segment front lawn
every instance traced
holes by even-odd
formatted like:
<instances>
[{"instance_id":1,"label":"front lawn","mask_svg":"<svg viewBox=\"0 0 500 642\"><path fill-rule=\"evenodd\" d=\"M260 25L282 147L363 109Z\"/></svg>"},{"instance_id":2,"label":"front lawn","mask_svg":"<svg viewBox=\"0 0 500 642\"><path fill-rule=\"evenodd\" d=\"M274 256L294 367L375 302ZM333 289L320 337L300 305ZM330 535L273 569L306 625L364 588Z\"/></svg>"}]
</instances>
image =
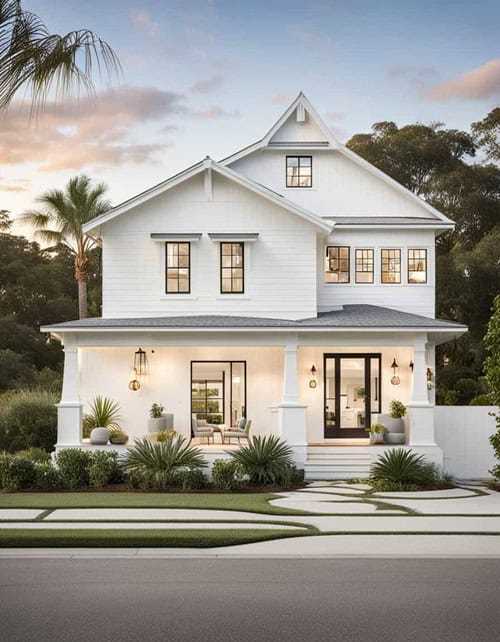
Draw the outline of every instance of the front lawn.
<instances>
[{"instance_id":1,"label":"front lawn","mask_svg":"<svg viewBox=\"0 0 500 642\"><path fill-rule=\"evenodd\" d=\"M0 530L0 548L64 547L106 548L117 547L129 548L142 547L176 547L203 548L235 545L291 537L314 535L316 531L303 529L295 532L276 529L268 530L233 530L229 529L225 530L203 529L195 530L139 529L107 530L104 525L103 530L77 529L60 529L40 530L24 529Z\"/></svg>"},{"instance_id":2,"label":"front lawn","mask_svg":"<svg viewBox=\"0 0 500 642\"><path fill-rule=\"evenodd\" d=\"M0 508L35 508L46 509L69 508L160 508L229 510L284 515L307 515L304 511L283 508L270 505L267 501L280 497L271 493L174 493L126 492L90 492L28 492L0 493Z\"/></svg>"}]
</instances>

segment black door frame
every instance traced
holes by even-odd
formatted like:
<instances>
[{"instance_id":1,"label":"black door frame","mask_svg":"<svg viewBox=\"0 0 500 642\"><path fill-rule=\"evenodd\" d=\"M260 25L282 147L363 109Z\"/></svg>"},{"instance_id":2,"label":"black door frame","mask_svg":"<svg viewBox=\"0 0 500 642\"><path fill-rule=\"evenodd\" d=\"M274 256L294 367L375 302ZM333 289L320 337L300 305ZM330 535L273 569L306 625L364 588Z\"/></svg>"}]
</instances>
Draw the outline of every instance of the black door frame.
<instances>
[{"instance_id":1,"label":"black door frame","mask_svg":"<svg viewBox=\"0 0 500 642\"><path fill-rule=\"evenodd\" d=\"M340 406L341 368L340 366L342 358L363 358L365 371L364 373L365 393L365 428L371 424L371 403L370 360L377 359L379 364L379 372L377 390L379 405L381 408L381 353L324 353L323 358L323 396L324 438L368 438L368 433L362 428L341 428L340 422L341 418ZM334 359L335 377L335 426L331 426L327 425L327 359Z\"/></svg>"}]
</instances>

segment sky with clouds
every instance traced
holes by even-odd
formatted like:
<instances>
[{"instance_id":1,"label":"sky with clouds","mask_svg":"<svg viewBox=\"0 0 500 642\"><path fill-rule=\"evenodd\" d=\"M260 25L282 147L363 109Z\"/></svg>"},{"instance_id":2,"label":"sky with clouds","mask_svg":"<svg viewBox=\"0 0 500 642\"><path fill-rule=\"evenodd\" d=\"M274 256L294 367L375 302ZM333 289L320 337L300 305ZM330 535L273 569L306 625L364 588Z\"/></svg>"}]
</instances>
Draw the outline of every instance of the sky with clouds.
<instances>
[{"instance_id":1,"label":"sky with clouds","mask_svg":"<svg viewBox=\"0 0 500 642\"><path fill-rule=\"evenodd\" d=\"M393 120L398 123L442 121L451 127L466 129L500 102L500 3L496 0L251 0L23 0L24 8L38 13L55 33L86 27L95 31L112 45L120 59L124 73L119 82L98 84L96 97L48 104L43 118L30 121L28 105L15 103L0 121L0 209L9 209L15 217L33 204L37 194L48 188L63 186L68 178L82 171L109 183L111 200L115 204L183 169L208 154L217 160L260 138L302 89L343 143L354 133L367 132L374 121Z\"/></svg>"}]
</instances>

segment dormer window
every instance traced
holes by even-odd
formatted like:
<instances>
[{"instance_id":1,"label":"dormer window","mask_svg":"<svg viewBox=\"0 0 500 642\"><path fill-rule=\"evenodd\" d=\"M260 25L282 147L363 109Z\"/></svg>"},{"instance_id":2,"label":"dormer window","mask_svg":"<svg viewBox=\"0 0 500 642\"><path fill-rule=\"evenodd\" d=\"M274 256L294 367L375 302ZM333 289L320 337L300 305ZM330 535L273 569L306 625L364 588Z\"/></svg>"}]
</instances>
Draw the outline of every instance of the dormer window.
<instances>
[{"instance_id":1,"label":"dormer window","mask_svg":"<svg viewBox=\"0 0 500 642\"><path fill-rule=\"evenodd\" d=\"M286 156L286 186L290 188L298 187L307 188L312 187L312 156Z\"/></svg>"}]
</instances>

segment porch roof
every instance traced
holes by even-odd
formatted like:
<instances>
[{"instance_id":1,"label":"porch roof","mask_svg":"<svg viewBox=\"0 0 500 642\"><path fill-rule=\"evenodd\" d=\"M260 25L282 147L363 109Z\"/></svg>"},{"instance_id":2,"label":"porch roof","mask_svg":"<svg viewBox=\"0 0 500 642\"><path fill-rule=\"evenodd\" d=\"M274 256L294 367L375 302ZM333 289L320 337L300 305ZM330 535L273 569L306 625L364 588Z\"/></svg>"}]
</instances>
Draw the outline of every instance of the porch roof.
<instances>
[{"instance_id":1,"label":"porch roof","mask_svg":"<svg viewBox=\"0 0 500 642\"><path fill-rule=\"evenodd\" d=\"M195 315L143 318L90 318L65 322L41 327L41 331L52 332L121 331L126 330L179 330L200 329L204 330L255 329L281 329L297 331L340 329L350 330L363 329L385 329L462 332L467 330L467 326L451 321L431 318L378 306L362 304L344 305L341 309L318 313L317 317L298 320L241 316L203 315Z\"/></svg>"}]
</instances>

